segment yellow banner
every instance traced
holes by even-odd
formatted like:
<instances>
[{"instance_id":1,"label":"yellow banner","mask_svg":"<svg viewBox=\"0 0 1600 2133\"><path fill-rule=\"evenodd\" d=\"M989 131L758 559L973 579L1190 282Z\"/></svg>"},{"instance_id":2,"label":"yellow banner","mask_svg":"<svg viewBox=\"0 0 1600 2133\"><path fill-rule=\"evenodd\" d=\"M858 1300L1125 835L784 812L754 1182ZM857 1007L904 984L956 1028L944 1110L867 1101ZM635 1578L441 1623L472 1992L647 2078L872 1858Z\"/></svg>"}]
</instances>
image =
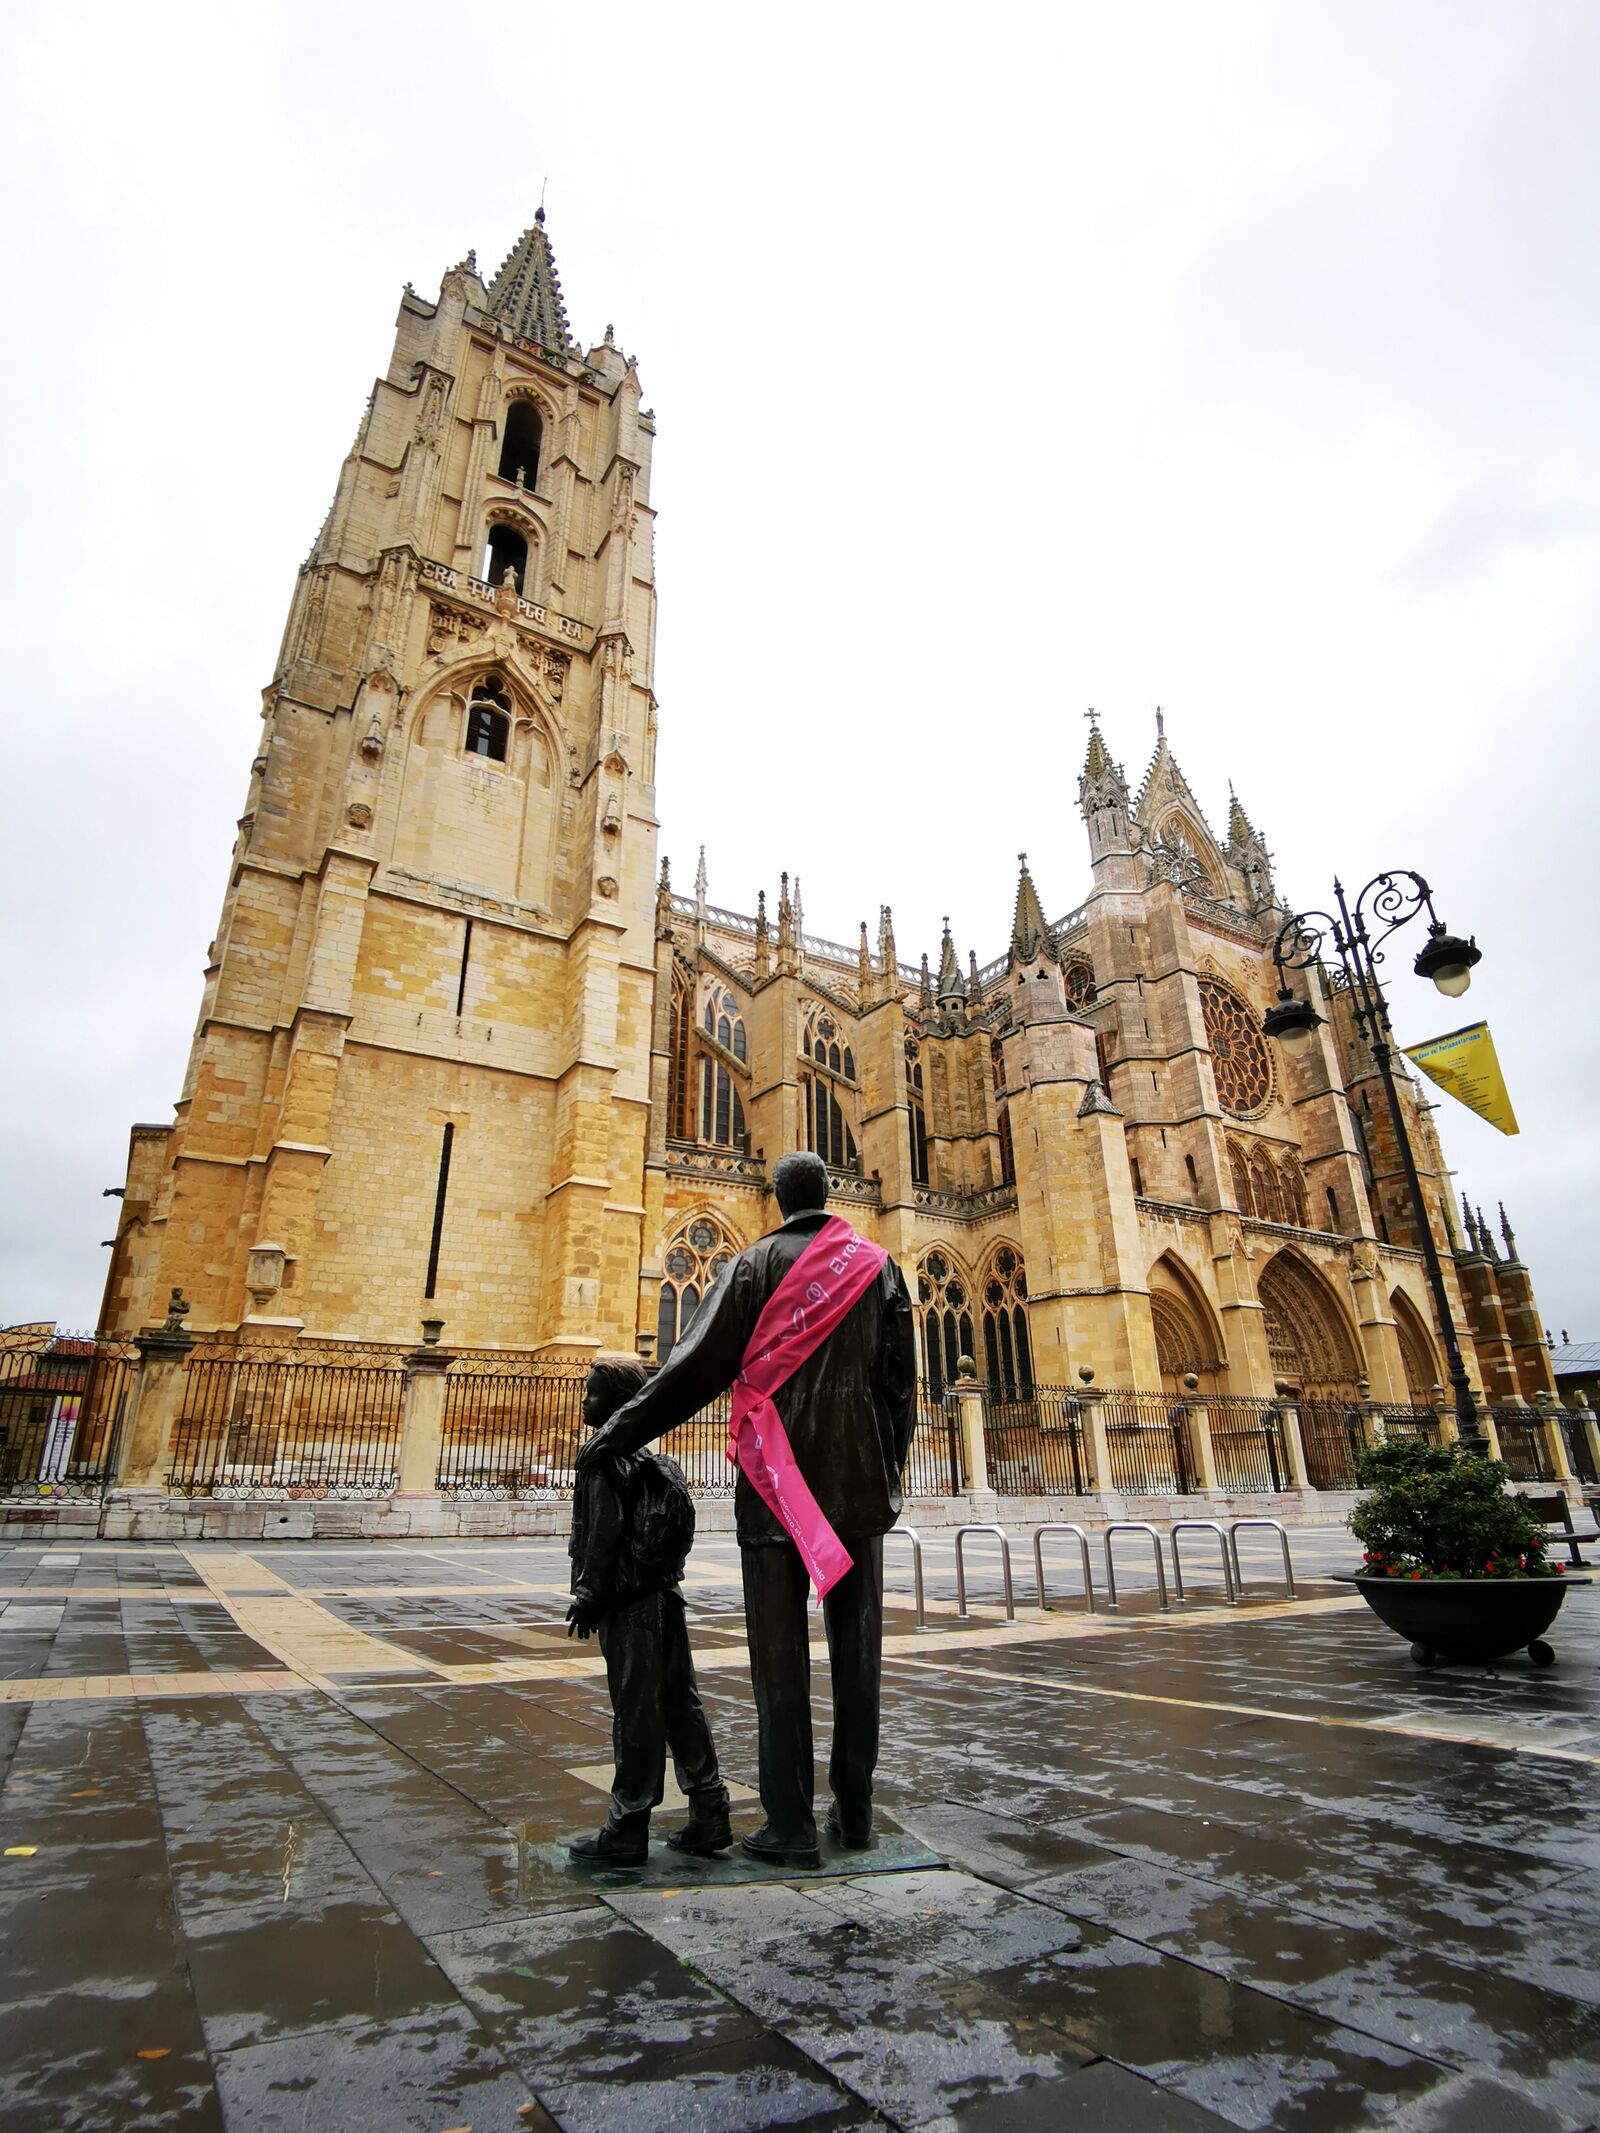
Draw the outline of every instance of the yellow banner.
<instances>
[{"instance_id":1,"label":"yellow banner","mask_svg":"<svg viewBox=\"0 0 1600 2133\"><path fill-rule=\"evenodd\" d=\"M1428 1078L1503 1133L1516 1136L1519 1130L1487 1023L1481 1022L1403 1050Z\"/></svg>"}]
</instances>

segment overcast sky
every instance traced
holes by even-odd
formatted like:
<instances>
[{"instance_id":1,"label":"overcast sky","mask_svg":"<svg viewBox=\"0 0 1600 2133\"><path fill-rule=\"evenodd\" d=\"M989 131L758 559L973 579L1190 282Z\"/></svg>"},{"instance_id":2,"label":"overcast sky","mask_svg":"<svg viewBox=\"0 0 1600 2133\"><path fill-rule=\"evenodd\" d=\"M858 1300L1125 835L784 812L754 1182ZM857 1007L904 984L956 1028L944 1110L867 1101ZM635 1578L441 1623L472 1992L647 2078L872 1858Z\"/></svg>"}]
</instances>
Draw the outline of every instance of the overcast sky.
<instances>
[{"instance_id":1,"label":"overcast sky","mask_svg":"<svg viewBox=\"0 0 1600 2133\"><path fill-rule=\"evenodd\" d=\"M1053 915L1083 898L1089 869L1075 794L1089 704L1135 780L1150 757L1155 706L1216 831L1232 777L1300 906L1391 864L1418 867L1485 955L1467 1000L1448 1003L1391 959L1400 1042L1488 1017L1523 1128L1510 1140L1443 1098L1446 1149L1474 1200L1508 1202L1549 1325L1598 1337L1595 962L1600 11L1592 0L1157 4L548 7L102 5L8 10L0 55L4 179L7 676L0 837L8 906L0 1166L0 1318L93 1322L131 1121L171 1118L294 573L318 529L409 278L426 295L470 244L491 272L536 208L542 185L574 334L587 345L613 320L658 413L662 844L683 887L705 841L713 900L747 910L785 865L803 877L808 930L848 940L890 900L903 957L935 949L947 908L961 953L1002 951L1022 847Z\"/></svg>"}]
</instances>

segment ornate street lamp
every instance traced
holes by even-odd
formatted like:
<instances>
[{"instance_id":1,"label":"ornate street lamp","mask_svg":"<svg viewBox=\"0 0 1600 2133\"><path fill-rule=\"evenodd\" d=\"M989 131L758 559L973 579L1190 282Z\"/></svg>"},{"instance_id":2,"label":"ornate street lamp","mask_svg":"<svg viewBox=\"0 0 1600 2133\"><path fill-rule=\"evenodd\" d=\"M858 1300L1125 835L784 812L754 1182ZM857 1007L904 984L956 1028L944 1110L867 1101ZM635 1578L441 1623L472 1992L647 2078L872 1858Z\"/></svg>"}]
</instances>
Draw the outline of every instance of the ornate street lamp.
<instances>
[{"instance_id":1,"label":"ornate street lamp","mask_svg":"<svg viewBox=\"0 0 1600 2133\"><path fill-rule=\"evenodd\" d=\"M1366 1041L1383 1084L1447 1358L1459 1438L1465 1451L1482 1456L1488 1451L1452 1319L1440 1261L1395 1078L1388 1006L1378 975L1385 940L1425 909L1430 933L1412 967L1450 998L1467 991L1473 966L1482 958L1475 942L1450 935L1434 909L1430 887L1420 874L1402 868L1378 874L1350 905L1338 880L1333 884L1338 916L1317 910L1287 918L1274 943L1273 958L1280 982L1277 1002L1264 1018L1264 1029L1293 1057L1305 1054L1324 1019L1308 1001L1297 997L1287 988L1286 973L1322 962L1324 939L1330 936L1338 955L1358 1031Z\"/></svg>"}]
</instances>

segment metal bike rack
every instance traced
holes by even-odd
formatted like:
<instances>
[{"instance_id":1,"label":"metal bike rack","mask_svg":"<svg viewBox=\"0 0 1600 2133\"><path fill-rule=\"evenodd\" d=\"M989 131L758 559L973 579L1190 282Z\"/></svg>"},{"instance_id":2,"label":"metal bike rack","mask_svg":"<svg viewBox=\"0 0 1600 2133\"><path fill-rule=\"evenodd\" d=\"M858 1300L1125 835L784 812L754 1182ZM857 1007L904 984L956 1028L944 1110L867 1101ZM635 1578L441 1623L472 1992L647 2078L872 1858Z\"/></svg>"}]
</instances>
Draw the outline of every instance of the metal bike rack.
<instances>
[{"instance_id":1,"label":"metal bike rack","mask_svg":"<svg viewBox=\"0 0 1600 2133\"><path fill-rule=\"evenodd\" d=\"M919 1535L912 1527L896 1526L883 1535L885 1541L903 1539L911 1544L914 1578L915 1602L917 1629L921 1631L927 1629L922 1543Z\"/></svg>"},{"instance_id":2,"label":"metal bike rack","mask_svg":"<svg viewBox=\"0 0 1600 2133\"><path fill-rule=\"evenodd\" d=\"M1179 1535L1184 1530L1212 1532L1218 1542L1226 1604L1238 1605L1234 1571L1230 1559L1229 1539L1221 1522L1201 1519L1183 1519L1174 1522L1170 1530L1175 1598L1179 1607L1186 1604L1179 1548Z\"/></svg>"},{"instance_id":3,"label":"metal bike rack","mask_svg":"<svg viewBox=\"0 0 1600 2133\"><path fill-rule=\"evenodd\" d=\"M1046 1593L1042 1553L1044 1535L1055 1533L1071 1534L1076 1537L1080 1553L1086 1612L1095 1614L1096 1606L1092 1584L1089 1536L1080 1525L1062 1522L1049 1522L1036 1527L1033 1533L1033 1547L1038 1605L1042 1611L1046 1606Z\"/></svg>"},{"instance_id":4,"label":"metal bike rack","mask_svg":"<svg viewBox=\"0 0 1600 2133\"><path fill-rule=\"evenodd\" d=\"M1114 1521L1106 1527L1104 1533L1104 1547L1108 1610L1118 1610L1113 1559L1113 1536L1120 1532L1134 1532L1146 1534L1152 1542L1157 1582L1158 1602L1160 1611L1169 1611L1169 1604L1160 1535L1156 1527L1150 1523L1134 1521Z\"/></svg>"},{"instance_id":5,"label":"metal bike rack","mask_svg":"<svg viewBox=\"0 0 1600 2133\"><path fill-rule=\"evenodd\" d=\"M957 1613L959 1618L970 1619L967 1608L963 1556L963 1542L970 1535L992 1535L1000 1541L1006 1616L1009 1621L1015 1621L1015 1609L1011 1557L1008 1537L1002 1527L992 1524L967 1524L956 1527L955 1538Z\"/></svg>"},{"instance_id":6,"label":"metal bike rack","mask_svg":"<svg viewBox=\"0 0 1600 2133\"><path fill-rule=\"evenodd\" d=\"M1286 1598L1293 1599L1297 1597L1287 1531L1280 1521L1262 1517L1247 1517L1229 1521L1228 1542L1232 1557L1235 1594L1242 1596L1244 1588L1239 1552L1238 1535L1241 1528L1257 1528L1270 1530L1277 1534L1282 1552Z\"/></svg>"}]
</instances>

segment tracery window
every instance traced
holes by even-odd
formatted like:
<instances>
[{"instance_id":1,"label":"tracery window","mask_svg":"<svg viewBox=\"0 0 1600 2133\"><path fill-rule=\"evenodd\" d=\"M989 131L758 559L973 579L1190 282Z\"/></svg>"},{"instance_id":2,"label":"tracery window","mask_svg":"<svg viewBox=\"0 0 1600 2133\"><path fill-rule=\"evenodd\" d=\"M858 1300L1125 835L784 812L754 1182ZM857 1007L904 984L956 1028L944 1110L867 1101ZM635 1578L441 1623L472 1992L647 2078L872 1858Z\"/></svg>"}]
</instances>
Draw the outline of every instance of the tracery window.
<instances>
[{"instance_id":1,"label":"tracery window","mask_svg":"<svg viewBox=\"0 0 1600 2133\"><path fill-rule=\"evenodd\" d=\"M1015 1180L1014 1148L1006 1090L1003 1044L1000 1037L991 1037L990 1050L991 1067L995 1098L1001 1184L1013 1184Z\"/></svg>"},{"instance_id":2,"label":"tracery window","mask_svg":"<svg viewBox=\"0 0 1600 2133\"><path fill-rule=\"evenodd\" d=\"M1199 987L1207 1043L1211 1053L1219 1101L1223 1110L1236 1117L1256 1116L1269 1103L1273 1087L1271 1063L1261 1029L1250 1007L1232 988L1215 979L1202 976Z\"/></svg>"},{"instance_id":3,"label":"tracery window","mask_svg":"<svg viewBox=\"0 0 1600 2133\"><path fill-rule=\"evenodd\" d=\"M853 1051L847 1040L842 1039L835 1017L825 1008L813 1004L807 1011L804 1027L803 1048L808 1057L853 1081L857 1078Z\"/></svg>"},{"instance_id":4,"label":"tracery window","mask_svg":"<svg viewBox=\"0 0 1600 2133\"><path fill-rule=\"evenodd\" d=\"M664 1364L676 1344L688 1330L700 1302L737 1254L739 1246L721 1222L707 1213L690 1219L668 1246L663 1259L663 1278L658 1300L657 1361Z\"/></svg>"},{"instance_id":5,"label":"tracery window","mask_svg":"<svg viewBox=\"0 0 1600 2133\"><path fill-rule=\"evenodd\" d=\"M806 1146L833 1168L855 1171L859 1166L856 1144L831 1084L823 1078L808 1075L802 1077Z\"/></svg>"},{"instance_id":6,"label":"tracery window","mask_svg":"<svg viewBox=\"0 0 1600 2133\"><path fill-rule=\"evenodd\" d=\"M852 1128L830 1077L838 1075L853 1085L857 1076L854 1053L832 1012L818 1003L809 1004L802 1027L802 1054L824 1071L801 1076L804 1132L807 1146L833 1168L856 1171L860 1165Z\"/></svg>"},{"instance_id":7,"label":"tracery window","mask_svg":"<svg viewBox=\"0 0 1600 2133\"><path fill-rule=\"evenodd\" d=\"M926 1186L929 1182L928 1137L922 1065L920 1059L920 1046L915 1038L907 1037L905 1041L905 1072L912 1182Z\"/></svg>"},{"instance_id":8,"label":"tracery window","mask_svg":"<svg viewBox=\"0 0 1600 2133\"><path fill-rule=\"evenodd\" d=\"M668 1062L667 1133L670 1138L685 1139L691 1136L689 1042L694 1020L689 975L675 962L673 967L671 1017Z\"/></svg>"},{"instance_id":9,"label":"tracery window","mask_svg":"<svg viewBox=\"0 0 1600 2133\"><path fill-rule=\"evenodd\" d=\"M966 1278L944 1250L936 1248L926 1254L919 1269L917 1291L923 1371L930 1397L938 1398L945 1388L955 1382L960 1357L973 1355L973 1327L970 1295Z\"/></svg>"},{"instance_id":10,"label":"tracery window","mask_svg":"<svg viewBox=\"0 0 1600 2133\"><path fill-rule=\"evenodd\" d=\"M743 1148L747 1137L743 1103L727 1060L706 1048L700 1057L700 1138L703 1143ZM701 1015L702 1029L723 1052L744 1063L747 1051L746 1027L736 999L726 987L714 986L706 994Z\"/></svg>"},{"instance_id":11,"label":"tracery window","mask_svg":"<svg viewBox=\"0 0 1600 2133\"><path fill-rule=\"evenodd\" d=\"M1076 959L1068 963L1063 973L1063 986L1068 1007L1076 1014L1092 1005L1096 994L1096 983L1092 966L1086 961Z\"/></svg>"},{"instance_id":12,"label":"tracery window","mask_svg":"<svg viewBox=\"0 0 1600 2133\"><path fill-rule=\"evenodd\" d=\"M1004 1399L1031 1399L1033 1390L1032 1364L1026 1304L1027 1288L1022 1258L1011 1246L1002 1246L995 1252L981 1286L984 1353L989 1387Z\"/></svg>"},{"instance_id":13,"label":"tracery window","mask_svg":"<svg viewBox=\"0 0 1600 2133\"><path fill-rule=\"evenodd\" d=\"M499 675L491 673L481 678L475 685L468 703L465 733L465 751L489 760L504 762L507 756L511 724L511 708L504 684Z\"/></svg>"}]
</instances>

